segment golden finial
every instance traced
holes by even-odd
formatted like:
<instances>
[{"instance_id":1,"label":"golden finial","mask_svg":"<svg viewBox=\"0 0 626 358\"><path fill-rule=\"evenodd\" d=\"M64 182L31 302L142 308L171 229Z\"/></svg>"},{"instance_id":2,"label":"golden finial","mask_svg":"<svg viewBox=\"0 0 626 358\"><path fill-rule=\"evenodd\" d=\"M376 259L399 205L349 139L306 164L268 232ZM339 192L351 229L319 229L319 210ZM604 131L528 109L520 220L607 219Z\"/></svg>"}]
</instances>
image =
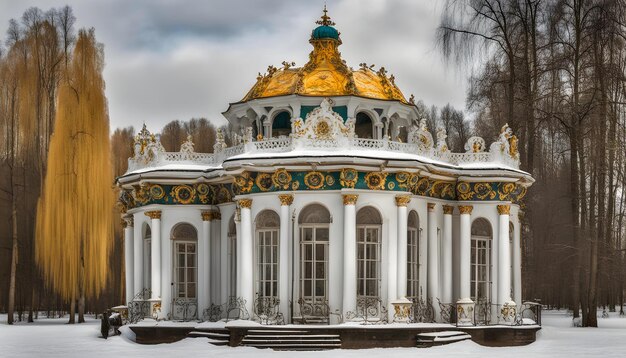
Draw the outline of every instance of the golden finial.
<instances>
[{"instance_id":1,"label":"golden finial","mask_svg":"<svg viewBox=\"0 0 626 358\"><path fill-rule=\"evenodd\" d=\"M323 13L325 13L321 16L321 20L316 21L316 25L317 24L325 26L334 26L335 24L334 22L330 20L330 18L327 14L328 10L327 12L326 3L324 6Z\"/></svg>"}]
</instances>

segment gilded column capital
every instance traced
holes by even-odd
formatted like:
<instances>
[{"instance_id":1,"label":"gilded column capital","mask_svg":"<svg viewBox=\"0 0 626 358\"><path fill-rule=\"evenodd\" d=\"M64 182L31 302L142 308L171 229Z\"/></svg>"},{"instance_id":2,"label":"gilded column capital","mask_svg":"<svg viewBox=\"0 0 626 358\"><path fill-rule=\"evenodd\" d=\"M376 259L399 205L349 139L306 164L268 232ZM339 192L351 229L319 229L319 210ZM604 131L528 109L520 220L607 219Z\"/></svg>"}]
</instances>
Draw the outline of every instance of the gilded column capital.
<instances>
[{"instance_id":1,"label":"gilded column capital","mask_svg":"<svg viewBox=\"0 0 626 358\"><path fill-rule=\"evenodd\" d=\"M343 202L344 206L349 205L355 205L357 201L358 197L358 194L344 194L342 195L343 199Z\"/></svg>"},{"instance_id":2,"label":"gilded column capital","mask_svg":"<svg viewBox=\"0 0 626 358\"><path fill-rule=\"evenodd\" d=\"M212 213L213 217L213 220L221 220L221 212L218 210L214 210L212 211L213 215Z\"/></svg>"},{"instance_id":3,"label":"gilded column capital","mask_svg":"<svg viewBox=\"0 0 626 358\"><path fill-rule=\"evenodd\" d=\"M498 214L501 215L510 215L510 206L509 204L505 204L503 205L497 205Z\"/></svg>"},{"instance_id":4,"label":"gilded column capital","mask_svg":"<svg viewBox=\"0 0 626 358\"><path fill-rule=\"evenodd\" d=\"M434 211L436 204L434 203L427 203L428 212L429 210L430 212Z\"/></svg>"},{"instance_id":5,"label":"gilded column capital","mask_svg":"<svg viewBox=\"0 0 626 358\"><path fill-rule=\"evenodd\" d=\"M206 210L208 211L203 211L201 212L201 216L203 221L212 221L214 218L214 211Z\"/></svg>"},{"instance_id":6,"label":"gilded column capital","mask_svg":"<svg viewBox=\"0 0 626 358\"><path fill-rule=\"evenodd\" d=\"M473 207L474 206L468 205L462 205L458 207L459 209L460 214L468 214L468 215L472 213Z\"/></svg>"},{"instance_id":7,"label":"gilded column capital","mask_svg":"<svg viewBox=\"0 0 626 358\"><path fill-rule=\"evenodd\" d=\"M161 213L163 213L159 210L154 210L152 211L148 211L144 214L152 219L161 219Z\"/></svg>"},{"instance_id":8,"label":"gilded column capital","mask_svg":"<svg viewBox=\"0 0 626 358\"><path fill-rule=\"evenodd\" d=\"M399 207L406 207L410 201L411 200L411 196L408 194L405 194L401 195L396 195L395 198L396 205Z\"/></svg>"},{"instance_id":9,"label":"gilded column capital","mask_svg":"<svg viewBox=\"0 0 626 358\"><path fill-rule=\"evenodd\" d=\"M241 199L237 201L240 208L243 208L250 209L252 204L252 199Z\"/></svg>"},{"instance_id":10,"label":"gilded column capital","mask_svg":"<svg viewBox=\"0 0 626 358\"><path fill-rule=\"evenodd\" d=\"M127 221L125 219L121 219L121 222L120 220L123 229L126 229L128 225L127 226Z\"/></svg>"},{"instance_id":11,"label":"gilded column capital","mask_svg":"<svg viewBox=\"0 0 626 358\"><path fill-rule=\"evenodd\" d=\"M448 215L452 215L454 210L454 207L450 205L443 205L443 210L444 214Z\"/></svg>"},{"instance_id":12,"label":"gilded column capital","mask_svg":"<svg viewBox=\"0 0 626 358\"><path fill-rule=\"evenodd\" d=\"M291 194L280 194L278 197L282 206L290 206L293 202L294 196Z\"/></svg>"}]
</instances>

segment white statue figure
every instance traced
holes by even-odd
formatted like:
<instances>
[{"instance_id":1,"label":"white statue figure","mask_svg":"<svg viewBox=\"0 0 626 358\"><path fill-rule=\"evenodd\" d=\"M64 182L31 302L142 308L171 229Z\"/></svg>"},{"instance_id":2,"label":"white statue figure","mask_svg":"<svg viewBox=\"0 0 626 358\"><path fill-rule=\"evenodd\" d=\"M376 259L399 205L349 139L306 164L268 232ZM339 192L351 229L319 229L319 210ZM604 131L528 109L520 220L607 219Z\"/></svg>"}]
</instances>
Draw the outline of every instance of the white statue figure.
<instances>
[{"instance_id":1,"label":"white statue figure","mask_svg":"<svg viewBox=\"0 0 626 358\"><path fill-rule=\"evenodd\" d=\"M216 141L214 145L214 153L218 153L224 150L226 147L225 141L224 134L221 128L218 128L216 134Z\"/></svg>"},{"instance_id":2,"label":"white statue figure","mask_svg":"<svg viewBox=\"0 0 626 358\"><path fill-rule=\"evenodd\" d=\"M437 142L437 148L438 152L442 153L449 152L449 150L446 139L447 139L447 133L445 128L443 127L439 127L436 132Z\"/></svg>"},{"instance_id":3,"label":"white statue figure","mask_svg":"<svg viewBox=\"0 0 626 358\"><path fill-rule=\"evenodd\" d=\"M486 147L486 146L485 142L483 138L476 136L474 136L469 138L465 145L464 149L465 149L467 153L481 153L485 151Z\"/></svg>"}]
</instances>

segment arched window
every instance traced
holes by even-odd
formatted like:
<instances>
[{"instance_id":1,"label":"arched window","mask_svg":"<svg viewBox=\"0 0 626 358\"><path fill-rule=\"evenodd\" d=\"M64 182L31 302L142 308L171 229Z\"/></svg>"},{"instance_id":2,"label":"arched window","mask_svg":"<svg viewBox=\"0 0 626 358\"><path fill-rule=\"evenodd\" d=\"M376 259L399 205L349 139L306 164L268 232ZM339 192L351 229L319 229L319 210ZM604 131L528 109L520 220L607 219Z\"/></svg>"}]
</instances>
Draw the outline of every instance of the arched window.
<instances>
[{"instance_id":1,"label":"arched window","mask_svg":"<svg viewBox=\"0 0 626 358\"><path fill-rule=\"evenodd\" d=\"M174 298L182 298L195 299L197 295L197 230L191 225L186 223L182 223L176 225L172 230L171 236L174 246L174 285L175 291Z\"/></svg>"},{"instance_id":2,"label":"arched window","mask_svg":"<svg viewBox=\"0 0 626 358\"><path fill-rule=\"evenodd\" d=\"M373 122L370 116L365 113L361 112L356 115L355 128L355 133L359 138L363 138L372 139L374 130Z\"/></svg>"},{"instance_id":3,"label":"arched window","mask_svg":"<svg viewBox=\"0 0 626 358\"><path fill-rule=\"evenodd\" d=\"M474 302L484 302L490 300L491 282L491 258L492 236L492 231L490 223L485 218L479 218L472 223L471 232L471 297Z\"/></svg>"},{"instance_id":4,"label":"arched window","mask_svg":"<svg viewBox=\"0 0 626 358\"><path fill-rule=\"evenodd\" d=\"M278 297L279 240L280 218L276 212L269 210L264 210L257 215L256 222L256 262L257 266L256 281L257 294L262 297Z\"/></svg>"},{"instance_id":5,"label":"arched window","mask_svg":"<svg viewBox=\"0 0 626 358\"><path fill-rule=\"evenodd\" d=\"M330 212L323 206L319 204L310 204L303 209L299 215L300 237L300 298L305 302L311 304L317 304L324 303L328 297L328 253L330 217ZM312 314L327 315L323 310Z\"/></svg>"},{"instance_id":6,"label":"arched window","mask_svg":"<svg viewBox=\"0 0 626 358\"><path fill-rule=\"evenodd\" d=\"M272 123L272 137L288 136L291 132L291 114L287 111L283 111L274 116Z\"/></svg>"},{"instance_id":7,"label":"arched window","mask_svg":"<svg viewBox=\"0 0 626 358\"><path fill-rule=\"evenodd\" d=\"M407 230L407 297L412 298L419 298L419 271L420 267L419 256L419 217L415 211L411 211L408 217Z\"/></svg>"},{"instance_id":8,"label":"arched window","mask_svg":"<svg viewBox=\"0 0 626 358\"><path fill-rule=\"evenodd\" d=\"M143 252L143 273L144 271L143 280L143 287L151 290L151 230L150 226L146 223L144 229Z\"/></svg>"},{"instance_id":9,"label":"arched window","mask_svg":"<svg viewBox=\"0 0 626 358\"><path fill-rule=\"evenodd\" d=\"M356 217L357 231L357 295L360 297L380 297L381 261L381 235L382 219L380 213L374 208L369 206L360 209L357 213Z\"/></svg>"},{"instance_id":10,"label":"arched window","mask_svg":"<svg viewBox=\"0 0 626 358\"><path fill-rule=\"evenodd\" d=\"M229 290L229 296L233 297L237 297L236 287L237 289L237 240L236 225L235 220L235 215L233 214L229 222L228 231L227 238L228 236L228 246L227 250L228 260L228 264Z\"/></svg>"}]
</instances>

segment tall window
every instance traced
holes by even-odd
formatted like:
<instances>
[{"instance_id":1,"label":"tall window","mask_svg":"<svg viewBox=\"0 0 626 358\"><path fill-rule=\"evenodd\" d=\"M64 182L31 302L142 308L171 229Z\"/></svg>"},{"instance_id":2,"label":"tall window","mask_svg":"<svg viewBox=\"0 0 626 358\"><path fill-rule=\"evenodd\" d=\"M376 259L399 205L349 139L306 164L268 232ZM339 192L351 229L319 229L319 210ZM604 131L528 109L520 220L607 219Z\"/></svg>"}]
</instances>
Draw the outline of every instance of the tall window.
<instances>
[{"instance_id":1,"label":"tall window","mask_svg":"<svg viewBox=\"0 0 626 358\"><path fill-rule=\"evenodd\" d=\"M380 261L381 255L381 233L382 219L378 211L372 207L364 207L357 212L356 220L357 228L357 295L360 297L380 297L380 293L381 265Z\"/></svg>"},{"instance_id":2,"label":"tall window","mask_svg":"<svg viewBox=\"0 0 626 358\"><path fill-rule=\"evenodd\" d=\"M419 219L417 214L415 211L411 211L408 217L407 234L407 297L411 298L415 298L419 297L419 271L420 267L419 256Z\"/></svg>"},{"instance_id":3,"label":"tall window","mask_svg":"<svg viewBox=\"0 0 626 358\"><path fill-rule=\"evenodd\" d=\"M471 235L471 293L472 299L476 302L480 301L484 302L490 300L491 284L491 255L492 233L491 226L486 219L480 218L472 222Z\"/></svg>"},{"instance_id":4,"label":"tall window","mask_svg":"<svg viewBox=\"0 0 626 358\"><path fill-rule=\"evenodd\" d=\"M237 297L236 287L237 289L237 254L236 225L234 220L235 216L234 214L229 221L228 240L228 246L227 250L228 258L228 263L227 270L228 268L229 286L229 296L233 297Z\"/></svg>"},{"instance_id":5,"label":"tall window","mask_svg":"<svg viewBox=\"0 0 626 358\"><path fill-rule=\"evenodd\" d=\"M278 297L278 277L279 255L279 236L280 218L276 212L269 210L265 210L258 214L256 221L256 262L257 266L256 275L256 286L257 292L260 296L269 297Z\"/></svg>"},{"instance_id":6,"label":"tall window","mask_svg":"<svg viewBox=\"0 0 626 358\"><path fill-rule=\"evenodd\" d=\"M328 255L330 212L324 206L317 204L311 204L304 208L299 216L300 232L300 296L305 302L314 304L326 302L328 295ZM321 310L319 313L324 314Z\"/></svg>"},{"instance_id":7,"label":"tall window","mask_svg":"<svg viewBox=\"0 0 626 358\"><path fill-rule=\"evenodd\" d=\"M172 231L172 239L174 243L174 280L175 298L184 298L195 299L197 296L197 231L191 224L177 224Z\"/></svg>"}]
</instances>

